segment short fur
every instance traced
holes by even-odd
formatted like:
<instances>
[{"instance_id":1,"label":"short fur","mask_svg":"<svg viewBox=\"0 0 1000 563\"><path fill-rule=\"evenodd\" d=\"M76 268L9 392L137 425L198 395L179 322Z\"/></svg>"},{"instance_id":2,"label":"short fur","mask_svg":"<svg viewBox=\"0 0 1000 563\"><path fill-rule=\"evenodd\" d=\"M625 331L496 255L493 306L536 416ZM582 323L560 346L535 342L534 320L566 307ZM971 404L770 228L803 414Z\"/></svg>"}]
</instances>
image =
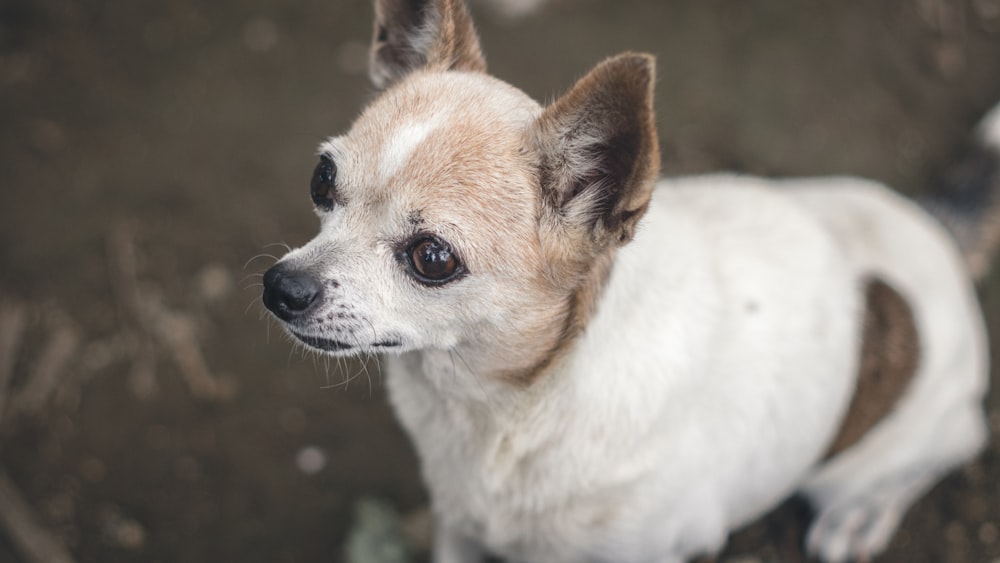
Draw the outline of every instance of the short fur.
<instances>
[{"instance_id":1,"label":"short fur","mask_svg":"<svg viewBox=\"0 0 1000 563\"><path fill-rule=\"evenodd\" d=\"M866 282L861 358L853 397L838 434L824 457L831 458L855 444L889 412L903 396L917 370L919 359L919 338L912 311L904 298L890 286L878 278Z\"/></svg>"},{"instance_id":2,"label":"short fur","mask_svg":"<svg viewBox=\"0 0 1000 563\"><path fill-rule=\"evenodd\" d=\"M320 153L336 165L333 204L318 208L322 228L315 240L290 252L265 276L264 302L300 341L336 356L385 351L390 399L420 456L436 520L435 562L473 563L489 553L517 562L675 562L720 549L728 533L799 490L818 510L808 538L809 551L830 562L869 557L885 547L907 507L943 474L974 456L986 438L980 402L988 381L986 337L967 265L949 234L917 206L873 182L850 178L777 181L726 175L656 181L658 152L652 102L655 66L650 55L626 54L605 60L547 108L488 74L468 11L460 0L377 0L370 75L382 91L346 133L321 144ZM413 260L417 243L430 240L449 263L446 279L423 279ZM977 249L991 253L987 221L965 222ZM990 148L1000 146L1000 122L983 137Z\"/></svg>"}]
</instances>

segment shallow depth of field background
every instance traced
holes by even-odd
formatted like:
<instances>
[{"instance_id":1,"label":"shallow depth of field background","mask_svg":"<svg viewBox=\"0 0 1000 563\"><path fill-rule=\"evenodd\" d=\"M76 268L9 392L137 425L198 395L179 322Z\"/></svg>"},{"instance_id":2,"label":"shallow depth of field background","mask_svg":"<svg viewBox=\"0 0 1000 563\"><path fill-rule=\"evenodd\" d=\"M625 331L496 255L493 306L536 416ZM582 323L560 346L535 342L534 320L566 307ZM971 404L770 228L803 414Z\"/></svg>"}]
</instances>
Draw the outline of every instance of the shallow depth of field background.
<instances>
[{"instance_id":1,"label":"shallow depth of field background","mask_svg":"<svg viewBox=\"0 0 1000 563\"><path fill-rule=\"evenodd\" d=\"M417 560L422 556L426 502L413 453L385 404L377 362L330 362L300 353L261 312L259 276L287 245L302 245L317 229L307 190L318 140L344 130L372 94L364 70L372 7L366 0L245 0L134 2L122 0L0 0L0 512L16 523L33 522L80 562L347 561L345 547L366 526L401 525ZM883 180L908 193L927 193L959 153L977 117L1000 98L1000 0L926 0L875 2L859 0L561 0L521 19L507 19L486 2L473 5L492 72L542 100L551 100L602 57L631 48L658 55L657 104L665 174L729 170L769 175L857 174ZM951 476L910 513L884 562L998 562L1000 553L1000 391L988 397L994 438L983 458ZM737 535L720 561L799 561L808 511L794 502ZM981 291L996 351L1000 342L1000 272ZM0 562L27 562L10 534L10 522L0 528Z\"/></svg>"}]
</instances>

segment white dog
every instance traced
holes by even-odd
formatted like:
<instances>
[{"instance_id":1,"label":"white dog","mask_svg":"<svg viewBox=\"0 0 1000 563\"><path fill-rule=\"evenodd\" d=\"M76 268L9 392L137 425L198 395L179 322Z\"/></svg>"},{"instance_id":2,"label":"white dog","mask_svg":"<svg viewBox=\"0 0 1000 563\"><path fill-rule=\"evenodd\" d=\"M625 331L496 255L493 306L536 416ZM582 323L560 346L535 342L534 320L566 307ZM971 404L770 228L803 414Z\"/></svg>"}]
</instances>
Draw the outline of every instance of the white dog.
<instances>
[{"instance_id":1,"label":"white dog","mask_svg":"<svg viewBox=\"0 0 1000 563\"><path fill-rule=\"evenodd\" d=\"M417 446L436 518L435 562L474 562L489 554L520 562L674 562L721 549L728 534L798 490L812 502L818 514L808 536L809 551L831 562L868 557L884 549L909 505L946 472L977 454L987 436L980 403L988 382L987 343L967 261L990 250L995 235L984 217L964 224L971 235L967 259L943 228L913 203L872 182L851 178L775 181L726 175L656 181L659 157L652 105L654 62L648 55L626 54L603 61L556 102L544 108L515 88L488 75L468 12L460 0L377 0L370 76L383 91L345 134L322 143L310 191L322 224L318 237L282 258L265 276L264 303L298 340L334 356L387 352L388 387L398 416ZM1000 146L1000 110L982 125L984 156ZM989 203L1000 186L995 167L973 178Z\"/></svg>"}]
</instances>

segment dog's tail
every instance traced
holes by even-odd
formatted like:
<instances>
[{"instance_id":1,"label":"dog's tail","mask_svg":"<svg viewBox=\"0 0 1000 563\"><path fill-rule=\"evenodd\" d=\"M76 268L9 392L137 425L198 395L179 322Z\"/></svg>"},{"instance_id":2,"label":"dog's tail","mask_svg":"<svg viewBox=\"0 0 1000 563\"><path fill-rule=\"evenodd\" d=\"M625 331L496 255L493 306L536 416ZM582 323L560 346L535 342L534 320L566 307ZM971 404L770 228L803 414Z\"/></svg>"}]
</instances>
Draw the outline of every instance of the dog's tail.
<instances>
[{"instance_id":1,"label":"dog's tail","mask_svg":"<svg viewBox=\"0 0 1000 563\"><path fill-rule=\"evenodd\" d=\"M976 129L974 142L961 161L945 175L944 184L935 197L926 201L926 206L954 235L972 276L979 281L989 273L994 255L1000 245L1000 103L983 117Z\"/></svg>"}]
</instances>

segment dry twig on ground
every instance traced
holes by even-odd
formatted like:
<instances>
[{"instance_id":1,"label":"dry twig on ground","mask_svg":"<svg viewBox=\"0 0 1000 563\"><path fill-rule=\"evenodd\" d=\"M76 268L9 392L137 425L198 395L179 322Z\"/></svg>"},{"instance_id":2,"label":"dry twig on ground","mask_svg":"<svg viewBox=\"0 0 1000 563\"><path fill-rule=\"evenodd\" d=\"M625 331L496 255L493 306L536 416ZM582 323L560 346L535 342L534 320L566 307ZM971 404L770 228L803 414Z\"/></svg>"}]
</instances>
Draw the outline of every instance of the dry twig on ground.
<instances>
[{"instance_id":1,"label":"dry twig on ground","mask_svg":"<svg viewBox=\"0 0 1000 563\"><path fill-rule=\"evenodd\" d=\"M9 387L13 374L14 366L26 326L26 316L25 307L19 303L9 302L1 302L0 307L0 419L2 419L7 401Z\"/></svg>"},{"instance_id":2,"label":"dry twig on ground","mask_svg":"<svg viewBox=\"0 0 1000 563\"><path fill-rule=\"evenodd\" d=\"M198 344L197 324L191 314L170 308L160 296L160 292L140 286L138 281L133 228L123 223L113 228L109 237L109 255L112 285L122 316L123 328L137 344L133 358L133 388L139 393L151 393L156 386L152 377L156 351L162 349L166 351L184 378L192 394L199 399L224 400L230 398L234 392L233 383L217 377L211 372Z\"/></svg>"},{"instance_id":3,"label":"dry twig on ground","mask_svg":"<svg viewBox=\"0 0 1000 563\"><path fill-rule=\"evenodd\" d=\"M74 560L60 539L50 533L39 524L33 512L19 491L4 472L0 469L0 521L12 542L28 563L73 563Z\"/></svg>"},{"instance_id":4,"label":"dry twig on ground","mask_svg":"<svg viewBox=\"0 0 1000 563\"><path fill-rule=\"evenodd\" d=\"M9 404L9 414L39 411L54 391L69 359L77 348L79 336L69 323L58 327L51 335L35 368L18 391L9 399L14 369L27 326L26 307L20 303L4 302L0 304L0 426L5 417L4 406ZM73 563L73 559L61 540L43 528L21 493L7 475L0 468L0 524L22 557L29 563Z\"/></svg>"},{"instance_id":5,"label":"dry twig on ground","mask_svg":"<svg viewBox=\"0 0 1000 563\"><path fill-rule=\"evenodd\" d=\"M24 383L10 401L11 414L25 413L32 414L39 412L46 404L64 378L68 364L79 348L80 336L77 330L66 321L59 321L49 334L48 339L33 369Z\"/></svg>"}]
</instances>

